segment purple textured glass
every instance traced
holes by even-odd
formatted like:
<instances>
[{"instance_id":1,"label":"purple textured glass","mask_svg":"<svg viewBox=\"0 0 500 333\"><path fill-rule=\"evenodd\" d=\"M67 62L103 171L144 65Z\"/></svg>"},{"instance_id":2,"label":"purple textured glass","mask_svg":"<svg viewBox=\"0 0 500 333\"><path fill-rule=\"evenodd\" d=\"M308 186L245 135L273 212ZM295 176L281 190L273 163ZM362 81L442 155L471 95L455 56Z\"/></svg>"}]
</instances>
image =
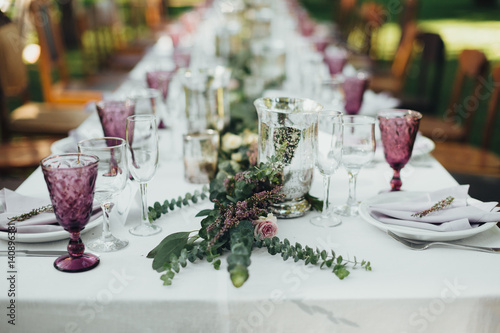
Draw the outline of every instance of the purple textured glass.
<instances>
[{"instance_id":1,"label":"purple textured glass","mask_svg":"<svg viewBox=\"0 0 500 333\"><path fill-rule=\"evenodd\" d=\"M408 110L389 110L378 113L378 117L385 158L394 171L394 175L391 181L391 191L399 191L402 185L400 177L400 171L406 164L409 160L411 156L415 140L419 127L420 120L422 116L419 112Z\"/></svg>"},{"instance_id":2,"label":"purple textured glass","mask_svg":"<svg viewBox=\"0 0 500 333\"><path fill-rule=\"evenodd\" d=\"M135 103L129 99L124 101L100 101L96 103L97 110L101 123L105 137L116 137L126 139L126 118L135 114Z\"/></svg>"},{"instance_id":3,"label":"purple textured glass","mask_svg":"<svg viewBox=\"0 0 500 333\"><path fill-rule=\"evenodd\" d=\"M170 82L176 71L160 70L161 71L146 72L146 80L149 88L159 90L162 94L163 100L166 101L168 94Z\"/></svg>"},{"instance_id":4,"label":"purple textured glass","mask_svg":"<svg viewBox=\"0 0 500 333\"><path fill-rule=\"evenodd\" d=\"M347 55L343 52L333 53L325 52L324 59L324 60L328 66L330 74L333 75L341 73L344 67L347 62Z\"/></svg>"},{"instance_id":5,"label":"purple textured glass","mask_svg":"<svg viewBox=\"0 0 500 333\"><path fill-rule=\"evenodd\" d=\"M66 272L80 272L90 270L99 264L99 258L93 254L84 253L85 247L80 237L80 233L88 223L92 213L95 185L97 177L97 169L99 160L95 155L75 154L64 154L47 157L41 161L41 167L47 185L57 221L64 229L70 233L70 240L67 248L69 253L60 257L55 260L54 265L58 270Z\"/></svg>"},{"instance_id":6,"label":"purple textured glass","mask_svg":"<svg viewBox=\"0 0 500 333\"><path fill-rule=\"evenodd\" d=\"M368 84L367 76L363 74L357 74L359 75L345 77L343 87L345 98L345 110L348 115L354 115L358 113L361 107L363 99L363 96Z\"/></svg>"}]
</instances>

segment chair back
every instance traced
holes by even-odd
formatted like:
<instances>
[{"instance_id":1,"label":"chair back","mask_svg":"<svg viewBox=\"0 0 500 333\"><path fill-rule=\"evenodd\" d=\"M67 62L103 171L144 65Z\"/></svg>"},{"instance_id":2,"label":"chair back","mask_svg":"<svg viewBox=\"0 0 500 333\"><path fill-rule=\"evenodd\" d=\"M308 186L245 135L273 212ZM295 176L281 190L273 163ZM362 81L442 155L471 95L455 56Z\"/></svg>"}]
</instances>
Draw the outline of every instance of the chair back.
<instances>
[{"instance_id":1,"label":"chair back","mask_svg":"<svg viewBox=\"0 0 500 333\"><path fill-rule=\"evenodd\" d=\"M429 111L434 111L437 106L440 99L441 91L441 85L445 63L445 45L440 35L436 33L422 32L417 35L416 42L421 45L422 49L420 61L420 66L417 81L416 93L419 98L429 101L428 105Z\"/></svg>"},{"instance_id":2,"label":"chair back","mask_svg":"<svg viewBox=\"0 0 500 333\"><path fill-rule=\"evenodd\" d=\"M491 92L490 102L488 108L488 112L486 118L484 135L482 141L482 147L489 150L494 131L495 123L500 107L499 103L500 97L500 64L493 69L492 74L492 80L493 86Z\"/></svg>"},{"instance_id":3,"label":"chair back","mask_svg":"<svg viewBox=\"0 0 500 333\"><path fill-rule=\"evenodd\" d=\"M459 56L457 72L451 94L449 106L446 115L447 119L464 127L464 141L468 141L471 132L475 114L479 107L479 96L484 88L486 82L485 78L488 68L489 63L484 53L478 50L468 49L462 51ZM462 99L463 92L466 81L474 81L473 89L467 97Z\"/></svg>"},{"instance_id":4,"label":"chair back","mask_svg":"<svg viewBox=\"0 0 500 333\"><path fill-rule=\"evenodd\" d=\"M7 98L18 97L24 102L27 98L27 94L28 80L26 67L22 59L23 44L20 37L17 27L14 23L8 23L0 26L0 125L2 141L6 142L11 138L10 121L10 112L7 107Z\"/></svg>"},{"instance_id":5,"label":"chair back","mask_svg":"<svg viewBox=\"0 0 500 333\"><path fill-rule=\"evenodd\" d=\"M30 14L38 35L39 43L41 49L40 58L38 62L39 73L41 82L44 99L47 101L52 101L52 90L55 83L53 79L53 74L56 70L58 79L64 84L69 83L69 75L65 60L65 53L61 37L59 25L54 21L53 8L50 0L32 0L30 7Z\"/></svg>"},{"instance_id":6,"label":"chair back","mask_svg":"<svg viewBox=\"0 0 500 333\"><path fill-rule=\"evenodd\" d=\"M409 64L410 64L413 52L414 42L415 42L418 30L417 25L415 21L411 21L406 24L406 28L403 30L404 34L401 39L401 42L396 51L393 62L391 68L391 72L394 77L403 80L407 73Z\"/></svg>"}]
</instances>

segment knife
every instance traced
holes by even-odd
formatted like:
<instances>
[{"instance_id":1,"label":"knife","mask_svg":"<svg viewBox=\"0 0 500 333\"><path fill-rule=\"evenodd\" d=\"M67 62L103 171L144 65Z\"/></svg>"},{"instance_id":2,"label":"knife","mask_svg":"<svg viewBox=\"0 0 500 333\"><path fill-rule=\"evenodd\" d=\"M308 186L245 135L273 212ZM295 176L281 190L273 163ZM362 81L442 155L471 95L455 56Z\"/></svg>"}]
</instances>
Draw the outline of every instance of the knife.
<instances>
[{"instance_id":1,"label":"knife","mask_svg":"<svg viewBox=\"0 0 500 333\"><path fill-rule=\"evenodd\" d=\"M0 251L0 256L6 256L11 255L15 252L14 256L36 256L40 257L51 256L60 256L68 253L67 251L45 250L15 250L17 251Z\"/></svg>"}]
</instances>

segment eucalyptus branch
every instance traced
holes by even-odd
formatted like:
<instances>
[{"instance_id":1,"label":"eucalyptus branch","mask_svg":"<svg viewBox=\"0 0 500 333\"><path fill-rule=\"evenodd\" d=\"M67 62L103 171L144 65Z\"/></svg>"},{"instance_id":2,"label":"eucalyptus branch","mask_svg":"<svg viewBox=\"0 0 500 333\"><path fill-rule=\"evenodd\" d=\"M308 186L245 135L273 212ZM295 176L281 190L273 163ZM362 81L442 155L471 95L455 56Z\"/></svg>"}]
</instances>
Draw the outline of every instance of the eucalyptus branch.
<instances>
[{"instance_id":1,"label":"eucalyptus branch","mask_svg":"<svg viewBox=\"0 0 500 333\"><path fill-rule=\"evenodd\" d=\"M198 203L201 200L205 200L208 196L209 190L208 186L204 185L201 191L197 190L192 194L187 192L184 197L179 196L177 199L173 198L169 201L170 200L165 200L162 205L160 202L155 202L153 206L148 208L149 212L148 211L149 221L151 222L161 217L162 214L166 214L170 211L175 211L176 207L179 208L190 205L190 201L194 204Z\"/></svg>"},{"instance_id":2,"label":"eucalyptus branch","mask_svg":"<svg viewBox=\"0 0 500 333\"><path fill-rule=\"evenodd\" d=\"M272 239L267 238L262 241L260 240L254 242L257 247L266 247L269 253L272 255L280 254L284 261L293 258L294 262L298 262L300 260L304 261L305 265L311 264L314 265L320 265L320 268L327 267L341 280L349 275L348 265L354 268L358 265L368 271L372 270L370 262L363 260L359 263L355 256L353 261L345 259L341 256L337 256L332 249L329 254L326 250L313 249L308 246L303 247L300 243L296 243L293 246L286 237L283 242L277 237L273 237Z\"/></svg>"}]
</instances>

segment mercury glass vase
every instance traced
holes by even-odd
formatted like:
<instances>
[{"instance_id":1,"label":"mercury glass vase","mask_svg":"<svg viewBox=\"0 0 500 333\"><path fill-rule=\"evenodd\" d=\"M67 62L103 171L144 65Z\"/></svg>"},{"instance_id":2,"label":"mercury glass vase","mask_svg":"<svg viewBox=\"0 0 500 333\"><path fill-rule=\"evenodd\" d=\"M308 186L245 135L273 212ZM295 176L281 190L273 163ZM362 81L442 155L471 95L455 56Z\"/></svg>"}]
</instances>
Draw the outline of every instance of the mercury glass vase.
<instances>
[{"instance_id":1,"label":"mercury glass vase","mask_svg":"<svg viewBox=\"0 0 500 333\"><path fill-rule=\"evenodd\" d=\"M179 71L181 81L185 92L186 100L186 104L185 108L187 121L188 132L199 132L208 129L213 129L221 131L228 126L230 121L229 104L229 96L227 89L231 76L231 69L221 66L217 66L210 68L200 68L196 69L182 68Z\"/></svg>"},{"instance_id":2,"label":"mercury glass vase","mask_svg":"<svg viewBox=\"0 0 500 333\"><path fill-rule=\"evenodd\" d=\"M310 209L310 203L304 198L310 189L314 171L314 151L317 140L317 122L318 112L323 108L320 104L312 100L281 97L279 98L259 98L254 103L257 110L259 121L259 147L258 152L259 162L267 162L273 155L279 158L283 168L283 187L281 191L285 196L285 200L280 203L273 205L272 210L273 214L281 218L290 218L302 216Z\"/></svg>"}]
</instances>

